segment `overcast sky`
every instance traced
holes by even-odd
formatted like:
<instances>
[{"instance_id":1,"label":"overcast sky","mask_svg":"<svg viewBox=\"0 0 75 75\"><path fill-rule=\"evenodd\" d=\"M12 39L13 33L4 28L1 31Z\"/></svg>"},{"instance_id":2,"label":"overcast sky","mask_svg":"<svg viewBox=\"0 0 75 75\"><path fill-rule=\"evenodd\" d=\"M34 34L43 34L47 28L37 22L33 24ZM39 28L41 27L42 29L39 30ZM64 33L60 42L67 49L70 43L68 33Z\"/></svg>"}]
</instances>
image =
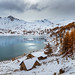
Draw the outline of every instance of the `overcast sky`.
<instances>
[{"instance_id":1,"label":"overcast sky","mask_svg":"<svg viewBox=\"0 0 75 75\"><path fill-rule=\"evenodd\" d=\"M66 18L70 18L75 17L75 0L0 0L0 16L3 17L10 15L11 15L18 18L28 21L31 21L41 19L50 19L48 20L52 19L56 19L59 18L57 19Z\"/></svg>"}]
</instances>

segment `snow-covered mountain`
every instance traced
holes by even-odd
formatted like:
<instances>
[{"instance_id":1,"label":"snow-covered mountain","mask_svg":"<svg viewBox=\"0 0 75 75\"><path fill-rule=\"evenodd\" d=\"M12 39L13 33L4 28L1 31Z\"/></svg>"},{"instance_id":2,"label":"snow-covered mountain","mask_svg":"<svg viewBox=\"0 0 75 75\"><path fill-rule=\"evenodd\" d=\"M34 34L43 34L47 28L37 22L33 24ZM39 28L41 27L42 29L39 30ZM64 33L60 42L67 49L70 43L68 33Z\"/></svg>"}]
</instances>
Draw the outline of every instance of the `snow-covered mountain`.
<instances>
[{"instance_id":1,"label":"snow-covered mountain","mask_svg":"<svg viewBox=\"0 0 75 75\"><path fill-rule=\"evenodd\" d=\"M53 23L46 19L42 20L37 20L33 22L27 22L23 20L18 19L11 16L6 17L2 18L0 16L0 28L5 29L18 29L16 28L29 30L34 29L32 28L34 25L34 28L41 28L39 27L47 28L45 27L49 28L47 26L54 24Z\"/></svg>"},{"instance_id":2,"label":"snow-covered mountain","mask_svg":"<svg viewBox=\"0 0 75 75\"><path fill-rule=\"evenodd\" d=\"M1 34L5 35L9 34L7 35L12 34L17 34L15 35L20 34L26 34L26 32L34 32L32 33L38 32L36 33L42 32L43 33L44 30L47 29L51 29L58 26L59 27L63 26L75 21L75 20L67 20L63 19L65 20L54 21L50 21L46 19L40 20L36 20L33 22L26 22L26 21L15 18L13 16L9 16L7 17L3 17L5 18L0 17L0 34L3 35ZM43 30L43 31L42 31L42 30Z\"/></svg>"},{"instance_id":3,"label":"snow-covered mountain","mask_svg":"<svg viewBox=\"0 0 75 75\"><path fill-rule=\"evenodd\" d=\"M25 55L24 53L24 56L17 58L13 58L15 59L0 62L0 75L62 75L60 74L65 75L75 75L75 55L70 57L66 56L67 57L61 57L64 55L60 55L61 47L62 44L60 42L62 38L62 35L64 35L65 33L63 32L70 31L70 30L73 26L75 29L75 20L65 20L53 21L53 23L50 21L46 19L42 20L37 20L33 22L28 22L21 20L18 19L11 16L7 16L9 17L1 18L0 19L0 34L6 35L13 34L13 33L16 34L24 34L24 33L29 31L29 33L31 33L30 31L34 32L33 33L37 32L39 33L43 33L46 28L47 30L45 31L49 34L46 34L46 38L45 36L46 42L44 43L48 44L46 43L50 43L50 47L51 46L53 51L52 55L50 54L51 55L47 54L49 55L46 54L47 58L39 61L41 65L29 71L23 71L25 70L21 71L20 68L20 66L21 62L25 60L25 61L29 59L27 59L27 54ZM37 57L43 55L41 56L45 56L44 51L46 51L46 49L42 49L36 52L30 53L34 55L33 56ZM27 64L30 65L31 65L31 63ZM69 24L70 25L68 26L67 24ZM60 33L62 34L61 36ZM32 62L33 64L33 59ZM69 23L72 23L70 24ZM66 26L63 25L66 25ZM55 27L57 28L54 28ZM51 28L53 29L50 29ZM47 49L48 51L48 48Z\"/></svg>"},{"instance_id":4,"label":"snow-covered mountain","mask_svg":"<svg viewBox=\"0 0 75 75\"><path fill-rule=\"evenodd\" d=\"M37 20L33 22L27 22L23 20L18 19L11 16L7 16L9 17L3 17L5 18L0 17L0 34L3 33L4 34L8 33L9 30L14 31L18 33L21 33L21 35L24 30L27 31L32 31L43 30L47 29L52 28L53 24L52 22L46 19L42 20ZM10 34L10 33L9 32L9 34Z\"/></svg>"}]
</instances>

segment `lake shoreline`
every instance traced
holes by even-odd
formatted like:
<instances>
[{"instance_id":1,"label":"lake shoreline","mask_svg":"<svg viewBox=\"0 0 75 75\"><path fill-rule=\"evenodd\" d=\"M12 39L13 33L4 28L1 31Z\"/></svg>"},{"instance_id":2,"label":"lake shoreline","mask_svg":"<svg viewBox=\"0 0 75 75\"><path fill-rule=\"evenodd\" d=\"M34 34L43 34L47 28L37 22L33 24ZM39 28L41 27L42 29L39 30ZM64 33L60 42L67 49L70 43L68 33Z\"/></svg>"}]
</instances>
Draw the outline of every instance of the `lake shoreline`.
<instances>
[{"instance_id":1,"label":"lake shoreline","mask_svg":"<svg viewBox=\"0 0 75 75\"><path fill-rule=\"evenodd\" d=\"M4 58L4 60L3 59L1 60L0 59L0 63L1 61L7 61L10 60L15 59L24 55L27 54L34 52L41 50L38 48L37 50L33 49L35 50L29 52L29 53L24 52L24 53L15 57L13 57L9 59L10 58L6 59ZM45 36L44 38L41 34L41 37L40 35L36 37L37 36L32 36L32 35L31 36L35 38L33 38L33 42L34 41L38 40L39 38L39 42L41 40L45 47L45 43L43 42L46 42ZM28 39L25 39L24 40L28 41L26 40L32 41L31 39L29 39L31 37L28 38L27 37L29 36L25 37L24 35L23 37L24 37ZM3 39L2 37L10 37L11 39L12 36L1 36L0 37ZM28 45L31 46L35 46L32 44ZM12 37L18 37L17 35ZM19 36L19 37L22 37L22 36ZM35 39L36 39L37 40L35 40ZM45 41L42 41L43 40ZM8 42L8 41L7 40L7 42ZM40 43L41 45L41 42ZM37 44L36 45L37 47ZM2 44L2 46L3 46L3 45ZM28 46L27 45L27 47L28 47ZM43 46L43 48L44 48L44 47ZM41 47L41 49L42 49L42 48ZM17 52L17 49L16 50Z\"/></svg>"}]
</instances>

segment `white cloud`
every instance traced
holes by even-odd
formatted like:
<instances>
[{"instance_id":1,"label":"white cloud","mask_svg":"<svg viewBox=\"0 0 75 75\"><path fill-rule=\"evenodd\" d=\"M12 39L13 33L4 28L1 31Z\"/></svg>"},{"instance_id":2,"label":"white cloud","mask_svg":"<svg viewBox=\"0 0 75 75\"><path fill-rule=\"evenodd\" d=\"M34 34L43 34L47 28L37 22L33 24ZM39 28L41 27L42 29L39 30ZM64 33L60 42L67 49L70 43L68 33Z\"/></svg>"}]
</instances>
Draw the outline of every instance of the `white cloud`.
<instances>
[{"instance_id":1,"label":"white cloud","mask_svg":"<svg viewBox=\"0 0 75 75\"><path fill-rule=\"evenodd\" d=\"M75 0L0 0L0 14L2 15L1 11L2 12L6 14L9 14L9 12L13 12L11 13L13 14L10 13L11 15L14 14L18 13L16 14L19 15L20 18L22 14L22 17L23 17L24 14L26 18L27 16L26 20L28 18L32 19L30 18L35 19L37 18L37 20L39 15L39 18L49 18L50 16L50 19L53 15L53 17L56 16L61 16L70 15L74 15L75 11ZM32 17L33 16L35 17Z\"/></svg>"}]
</instances>

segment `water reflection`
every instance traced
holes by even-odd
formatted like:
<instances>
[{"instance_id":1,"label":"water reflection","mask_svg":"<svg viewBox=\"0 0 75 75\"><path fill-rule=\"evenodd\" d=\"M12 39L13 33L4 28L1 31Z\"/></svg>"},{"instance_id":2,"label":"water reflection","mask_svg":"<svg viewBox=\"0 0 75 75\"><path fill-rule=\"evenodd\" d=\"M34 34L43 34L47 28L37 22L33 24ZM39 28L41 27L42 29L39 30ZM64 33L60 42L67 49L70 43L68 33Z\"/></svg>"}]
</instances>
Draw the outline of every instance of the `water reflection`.
<instances>
[{"instance_id":1,"label":"water reflection","mask_svg":"<svg viewBox=\"0 0 75 75\"><path fill-rule=\"evenodd\" d=\"M44 48L45 44L44 46L44 41L46 40L42 39L38 39L42 37L38 36L40 37L35 37L35 39L33 40L27 40L27 37L23 36L0 36L0 60L10 59L14 57L19 56L25 53L29 53L35 50L39 50L43 48ZM31 38L32 38L32 37L31 36ZM34 38L34 37L33 36L33 38ZM25 38L26 38L26 39L25 40Z\"/></svg>"},{"instance_id":2,"label":"water reflection","mask_svg":"<svg viewBox=\"0 0 75 75\"><path fill-rule=\"evenodd\" d=\"M35 45L35 43L25 43L25 45L30 46L31 45Z\"/></svg>"}]
</instances>

